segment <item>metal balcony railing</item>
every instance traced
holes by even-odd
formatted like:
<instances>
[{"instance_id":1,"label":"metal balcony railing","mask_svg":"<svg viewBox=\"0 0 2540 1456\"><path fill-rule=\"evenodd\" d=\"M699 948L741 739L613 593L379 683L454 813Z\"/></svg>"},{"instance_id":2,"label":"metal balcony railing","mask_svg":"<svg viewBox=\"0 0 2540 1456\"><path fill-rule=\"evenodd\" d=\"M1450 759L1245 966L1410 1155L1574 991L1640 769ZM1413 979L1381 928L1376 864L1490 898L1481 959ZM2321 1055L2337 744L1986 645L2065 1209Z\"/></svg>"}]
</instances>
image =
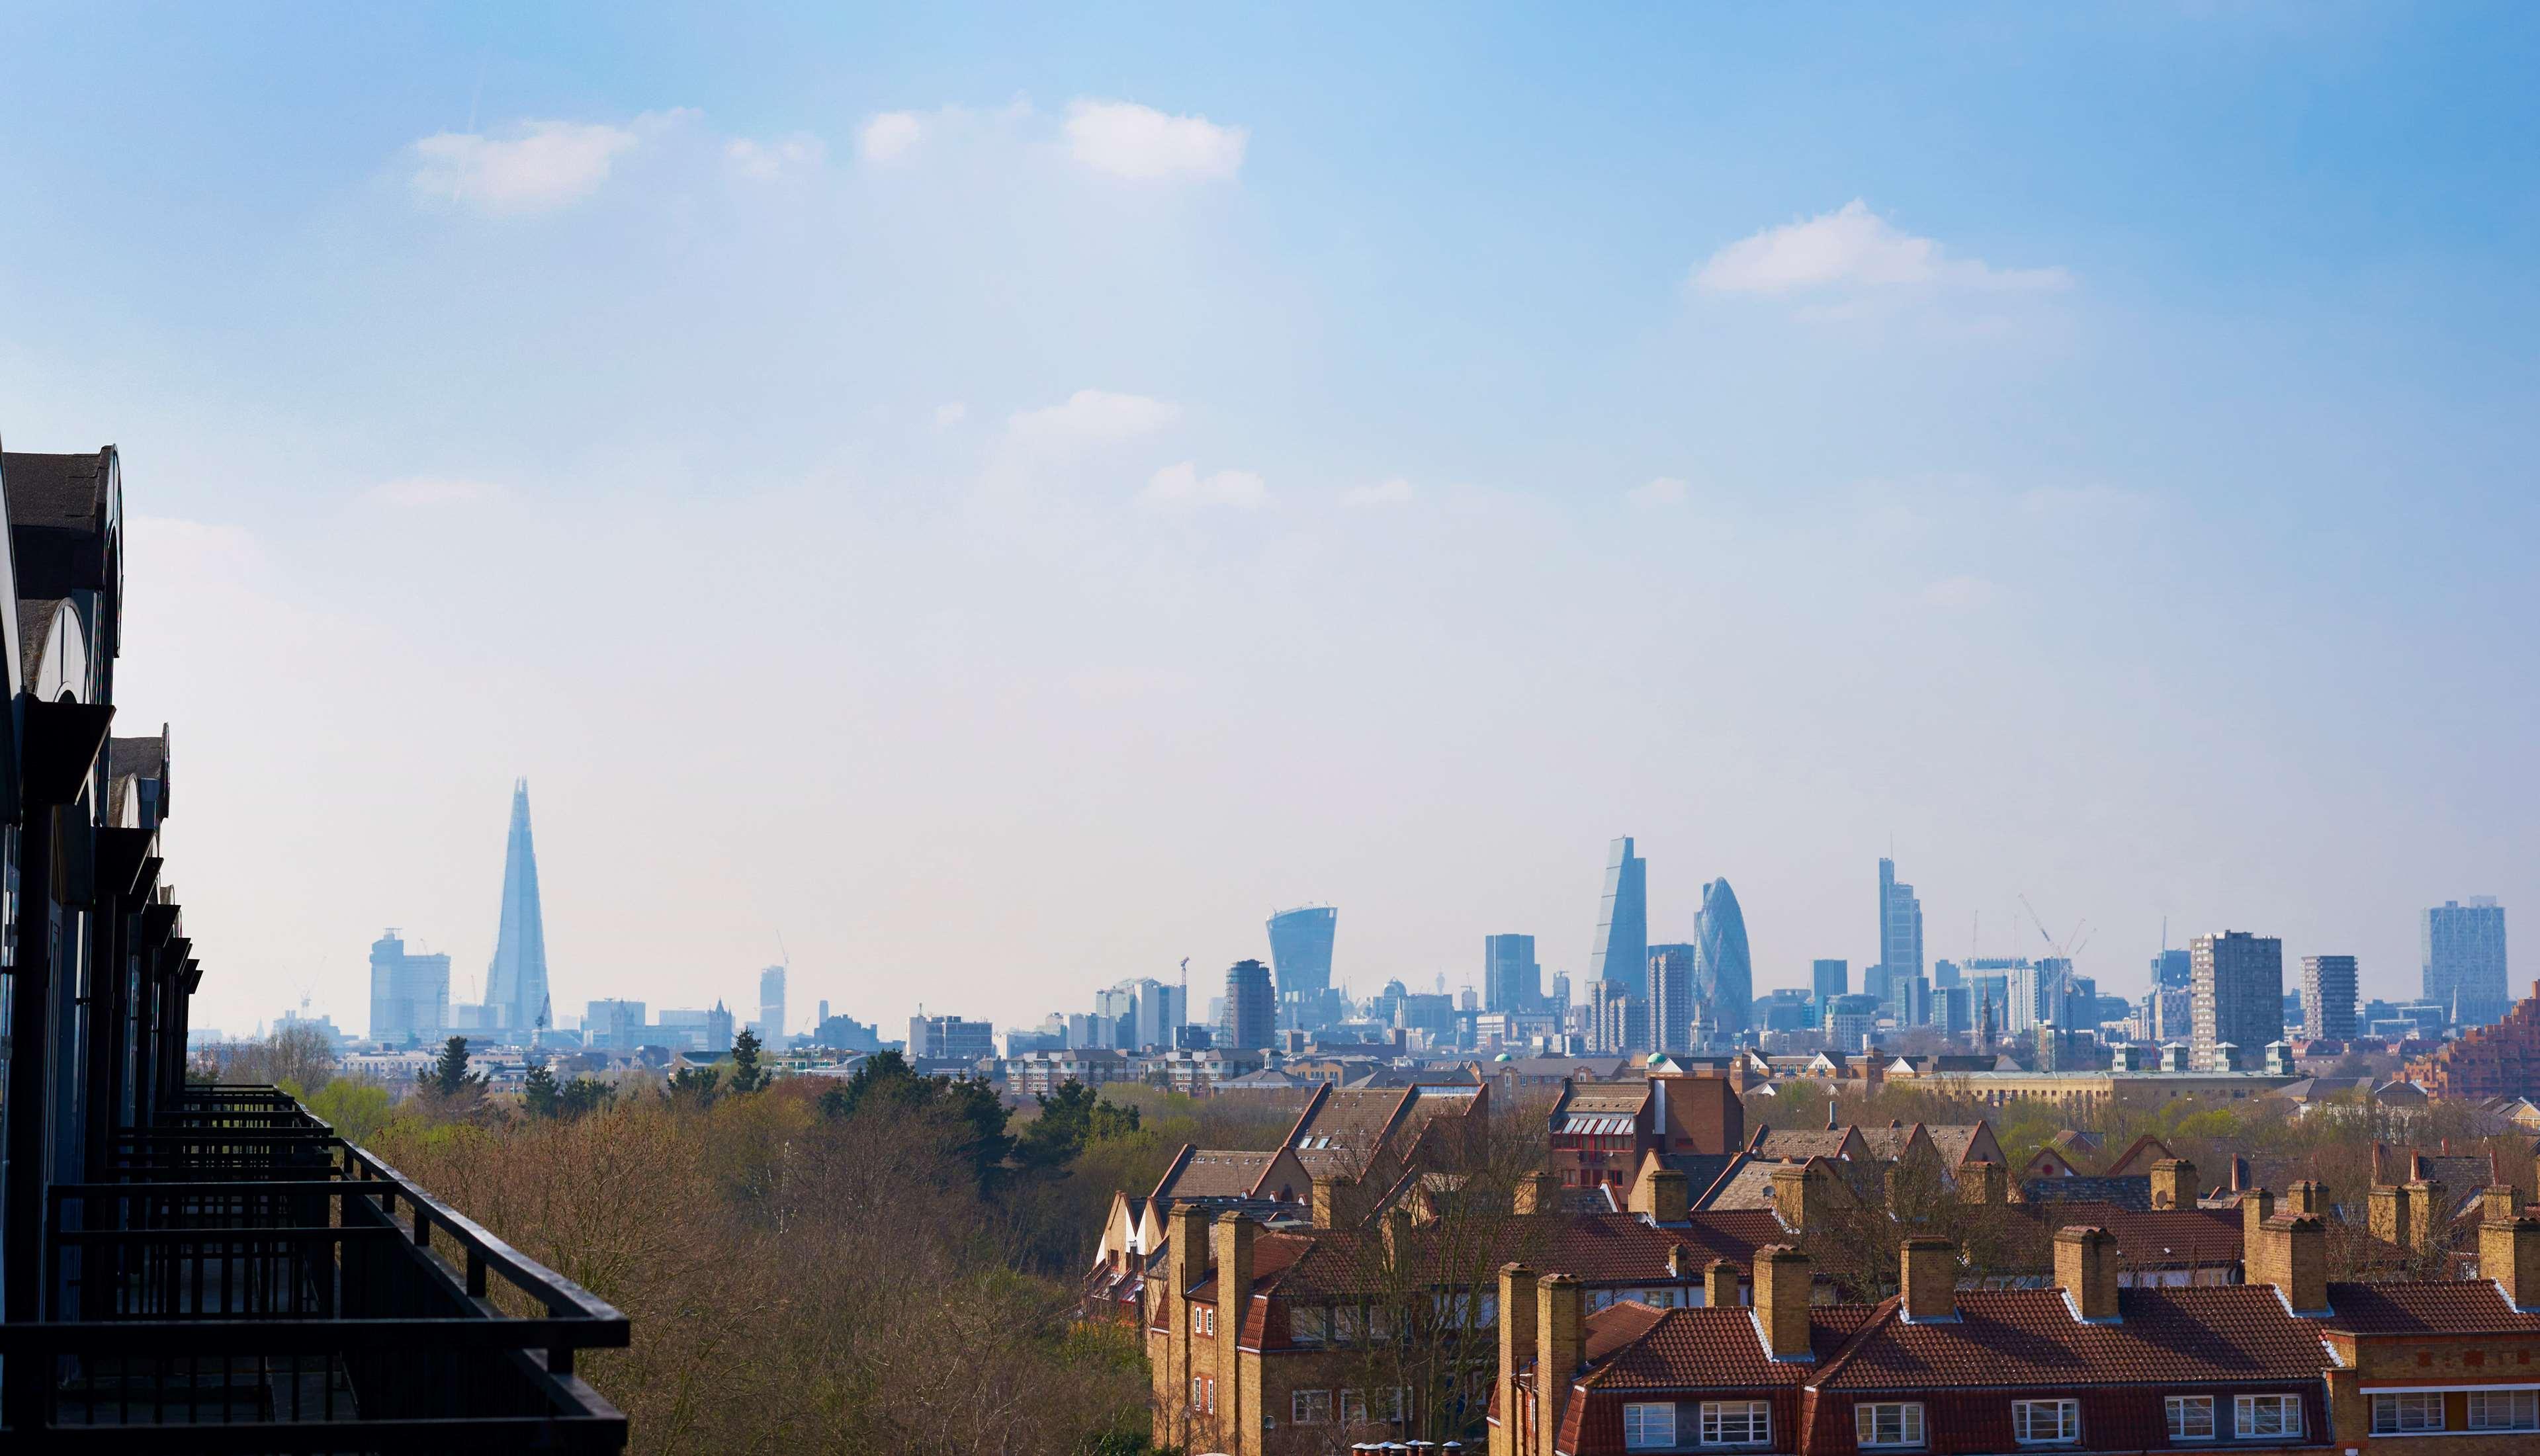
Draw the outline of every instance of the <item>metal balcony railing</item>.
<instances>
[{"instance_id":1,"label":"metal balcony railing","mask_svg":"<svg viewBox=\"0 0 2540 1456\"><path fill-rule=\"evenodd\" d=\"M441 1203L270 1086L190 1086L178 1108L117 1142L111 1181L50 1188L43 1258L50 1318L0 1327L0 1449L163 1453L619 1452L625 1443L625 1417L573 1373L576 1351L627 1346L626 1316Z\"/></svg>"}]
</instances>

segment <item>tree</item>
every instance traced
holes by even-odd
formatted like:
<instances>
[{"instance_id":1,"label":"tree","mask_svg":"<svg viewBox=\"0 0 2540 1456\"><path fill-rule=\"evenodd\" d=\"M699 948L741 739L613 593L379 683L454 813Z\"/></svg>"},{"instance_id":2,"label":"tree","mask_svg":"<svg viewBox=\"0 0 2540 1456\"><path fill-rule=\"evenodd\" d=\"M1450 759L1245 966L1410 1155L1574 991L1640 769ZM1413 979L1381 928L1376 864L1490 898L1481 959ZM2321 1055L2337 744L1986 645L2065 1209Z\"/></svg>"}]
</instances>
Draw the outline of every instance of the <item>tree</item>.
<instances>
[{"instance_id":1,"label":"tree","mask_svg":"<svg viewBox=\"0 0 2540 1456\"><path fill-rule=\"evenodd\" d=\"M690 1066L679 1069L661 1090L665 1101L692 1104L700 1108L711 1106L717 1095L720 1070L711 1066Z\"/></svg>"},{"instance_id":2,"label":"tree","mask_svg":"<svg viewBox=\"0 0 2540 1456\"><path fill-rule=\"evenodd\" d=\"M616 1089L590 1076L579 1075L560 1089L559 1105L562 1116L569 1120L606 1109L615 1103Z\"/></svg>"},{"instance_id":3,"label":"tree","mask_svg":"<svg viewBox=\"0 0 2540 1456\"><path fill-rule=\"evenodd\" d=\"M483 1087L487 1079L486 1075L468 1073L467 1039L455 1035L449 1038L434 1067L418 1075L423 1084L445 1100L456 1100Z\"/></svg>"},{"instance_id":4,"label":"tree","mask_svg":"<svg viewBox=\"0 0 2540 1456\"><path fill-rule=\"evenodd\" d=\"M1010 1113L987 1082L917 1075L898 1051L884 1051L865 1058L846 1081L823 1092L819 1100L820 1111L835 1122L870 1117L945 1120L952 1146L971 1171L977 1187L983 1192L1001 1181L1003 1166L1016 1142L1006 1131Z\"/></svg>"},{"instance_id":5,"label":"tree","mask_svg":"<svg viewBox=\"0 0 2540 1456\"><path fill-rule=\"evenodd\" d=\"M731 1081L731 1090L737 1093L749 1093L766 1086L773 1078L760 1066L761 1044L751 1029L743 1028L739 1034L733 1049L734 1070Z\"/></svg>"},{"instance_id":6,"label":"tree","mask_svg":"<svg viewBox=\"0 0 2540 1456\"><path fill-rule=\"evenodd\" d=\"M557 1082L553 1074L543 1063L530 1069L527 1075L524 1088L525 1110L533 1118L553 1118L558 1116L561 1108L561 1098Z\"/></svg>"},{"instance_id":7,"label":"tree","mask_svg":"<svg viewBox=\"0 0 2540 1456\"><path fill-rule=\"evenodd\" d=\"M1040 1113L1017 1142L1018 1161L1029 1169L1052 1170L1074 1161L1091 1143L1136 1133L1141 1125L1139 1109L1104 1102L1096 1092L1071 1077L1054 1094L1036 1096Z\"/></svg>"}]
</instances>

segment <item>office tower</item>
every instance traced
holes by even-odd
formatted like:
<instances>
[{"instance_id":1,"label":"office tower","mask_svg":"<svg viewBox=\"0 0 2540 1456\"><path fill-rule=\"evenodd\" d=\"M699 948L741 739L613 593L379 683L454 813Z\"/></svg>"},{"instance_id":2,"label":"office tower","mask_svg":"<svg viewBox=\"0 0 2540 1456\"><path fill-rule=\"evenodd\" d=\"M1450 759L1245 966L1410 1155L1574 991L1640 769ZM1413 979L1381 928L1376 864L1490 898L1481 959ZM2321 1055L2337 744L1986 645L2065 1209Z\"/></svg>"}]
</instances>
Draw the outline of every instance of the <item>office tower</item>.
<instances>
[{"instance_id":1,"label":"office tower","mask_svg":"<svg viewBox=\"0 0 2540 1456\"><path fill-rule=\"evenodd\" d=\"M1133 1051L1137 1045L1139 1002L1135 982L1124 982L1117 986L1095 992L1090 1038L1078 1044L1087 1047Z\"/></svg>"},{"instance_id":2,"label":"office tower","mask_svg":"<svg viewBox=\"0 0 2540 1456\"><path fill-rule=\"evenodd\" d=\"M2198 1071L2236 1071L2217 1049L2226 1044L2233 1047L2244 1065L2253 1067L2267 1044L2283 1039L2281 939L2228 931L2195 938L2191 944L2192 1064Z\"/></svg>"},{"instance_id":3,"label":"office tower","mask_svg":"<svg viewBox=\"0 0 2540 1456\"><path fill-rule=\"evenodd\" d=\"M2494 897L2481 896L2425 910L2422 920L2423 999L2441 1003L2459 1025L2483 1025L2502 1019L2508 1003L2505 913Z\"/></svg>"},{"instance_id":4,"label":"office tower","mask_svg":"<svg viewBox=\"0 0 2540 1456\"><path fill-rule=\"evenodd\" d=\"M2042 1010L2046 998L2041 986L2040 968L2022 961L2006 970L2004 998L1996 1004L1999 1015L1999 1029L2007 1035L2025 1034L2043 1017Z\"/></svg>"},{"instance_id":5,"label":"office tower","mask_svg":"<svg viewBox=\"0 0 2540 1456\"><path fill-rule=\"evenodd\" d=\"M1841 959L1821 959L1812 961L1812 996L1821 1005L1832 999L1849 993L1848 961Z\"/></svg>"},{"instance_id":6,"label":"office tower","mask_svg":"<svg viewBox=\"0 0 2540 1456\"><path fill-rule=\"evenodd\" d=\"M762 1046L772 1051L781 1050L784 1045L786 1006L786 968L781 965L763 967L759 979L759 1016L754 1030Z\"/></svg>"},{"instance_id":7,"label":"office tower","mask_svg":"<svg viewBox=\"0 0 2540 1456\"><path fill-rule=\"evenodd\" d=\"M1558 1014L1566 1013L1572 1003L1572 987L1570 975L1565 972L1557 972L1551 978L1551 988L1547 998L1547 1008Z\"/></svg>"},{"instance_id":8,"label":"office tower","mask_svg":"<svg viewBox=\"0 0 2540 1456\"><path fill-rule=\"evenodd\" d=\"M2357 1032L2358 960L2352 955L2313 955L2303 957L2301 1000L2303 1025L2306 1036L2313 1039L2352 1040Z\"/></svg>"},{"instance_id":9,"label":"office tower","mask_svg":"<svg viewBox=\"0 0 2540 1456\"><path fill-rule=\"evenodd\" d=\"M1947 959L1937 959L1933 962L1932 984L1935 991L1959 986L1962 967L1957 963Z\"/></svg>"},{"instance_id":10,"label":"office tower","mask_svg":"<svg viewBox=\"0 0 2540 1456\"><path fill-rule=\"evenodd\" d=\"M1483 977L1483 1008L1490 1011L1527 1012L1536 1010L1542 1001L1540 968L1536 960L1534 936L1509 934L1486 936Z\"/></svg>"},{"instance_id":11,"label":"office tower","mask_svg":"<svg viewBox=\"0 0 2540 1456\"><path fill-rule=\"evenodd\" d=\"M1732 1039L1751 1025L1752 971L1742 912L1725 876L1705 885L1697 926L1699 996L1709 1004L1714 1026Z\"/></svg>"},{"instance_id":12,"label":"office tower","mask_svg":"<svg viewBox=\"0 0 2540 1456\"><path fill-rule=\"evenodd\" d=\"M993 1023L983 1020L969 1020L956 1016L927 1016L922 1013L911 1018L905 1056L913 1062L919 1059L972 1063L993 1056Z\"/></svg>"},{"instance_id":13,"label":"office tower","mask_svg":"<svg viewBox=\"0 0 2540 1456\"><path fill-rule=\"evenodd\" d=\"M1652 1051L1682 1052L1696 1049L1691 1030L1697 1015L1696 1005L1701 995L1697 970L1698 948L1694 942L1674 942L1650 945L1648 960Z\"/></svg>"},{"instance_id":14,"label":"office tower","mask_svg":"<svg viewBox=\"0 0 2540 1456\"><path fill-rule=\"evenodd\" d=\"M588 1003L584 1022L585 1046L595 1050L632 1052L642 1045L646 1027L646 1003L636 1001L604 1000Z\"/></svg>"},{"instance_id":15,"label":"office tower","mask_svg":"<svg viewBox=\"0 0 2540 1456\"><path fill-rule=\"evenodd\" d=\"M497 948L487 975L484 1000L490 1026L520 1033L519 1040L528 1041L528 1032L550 1025L548 972L544 950L542 917L526 781L517 779L509 831Z\"/></svg>"},{"instance_id":16,"label":"office tower","mask_svg":"<svg viewBox=\"0 0 2540 1456\"><path fill-rule=\"evenodd\" d=\"M1649 997L1646 884L1646 862L1635 854L1633 838L1625 837L1612 841L1604 880L1599 922L1595 933L1588 975L1590 981L1609 980L1643 1002Z\"/></svg>"},{"instance_id":17,"label":"office tower","mask_svg":"<svg viewBox=\"0 0 2540 1456\"><path fill-rule=\"evenodd\" d=\"M1286 1019L1304 1029L1317 1029L1329 1020L1325 1005L1330 985L1337 911L1333 906L1297 908L1272 915L1267 923L1272 964L1275 969L1274 1014L1285 1007Z\"/></svg>"},{"instance_id":18,"label":"office tower","mask_svg":"<svg viewBox=\"0 0 2540 1456\"><path fill-rule=\"evenodd\" d=\"M1866 976L1864 992L1880 996L1883 1002L1893 1005L1894 988L1906 978L1921 975L1924 967L1922 911L1912 885L1896 881L1893 861L1883 858L1878 861L1879 961L1873 969L1879 983L1873 987Z\"/></svg>"},{"instance_id":19,"label":"office tower","mask_svg":"<svg viewBox=\"0 0 2540 1456\"><path fill-rule=\"evenodd\" d=\"M2185 991L2190 986L2192 975L2192 962L2190 952L2183 948L2163 948L2151 961L2152 986L2157 990Z\"/></svg>"},{"instance_id":20,"label":"office tower","mask_svg":"<svg viewBox=\"0 0 2540 1456\"><path fill-rule=\"evenodd\" d=\"M1651 1004L1623 983L1600 979L1588 983L1586 1007L1592 1051L1609 1055L1644 1053L1651 1050Z\"/></svg>"},{"instance_id":21,"label":"office tower","mask_svg":"<svg viewBox=\"0 0 2540 1456\"><path fill-rule=\"evenodd\" d=\"M450 957L446 954L408 954L399 932L391 927L371 947L371 1002L369 1036L371 1041L393 1046L438 1044L449 1021Z\"/></svg>"},{"instance_id":22,"label":"office tower","mask_svg":"<svg viewBox=\"0 0 2540 1456\"><path fill-rule=\"evenodd\" d=\"M1973 1019L1970 988L1962 983L1943 987L1935 987L1932 993L1932 1013L1930 1023L1935 1029L1953 1037L1967 1034L1972 1028Z\"/></svg>"},{"instance_id":23,"label":"office tower","mask_svg":"<svg viewBox=\"0 0 2540 1456\"><path fill-rule=\"evenodd\" d=\"M1275 1040L1277 1004L1274 998L1271 969L1258 960L1246 959L1231 965L1226 977L1226 1018L1223 1028L1225 1049L1249 1052L1270 1047ZM1323 943L1327 955L1329 943L1327 918Z\"/></svg>"}]
</instances>

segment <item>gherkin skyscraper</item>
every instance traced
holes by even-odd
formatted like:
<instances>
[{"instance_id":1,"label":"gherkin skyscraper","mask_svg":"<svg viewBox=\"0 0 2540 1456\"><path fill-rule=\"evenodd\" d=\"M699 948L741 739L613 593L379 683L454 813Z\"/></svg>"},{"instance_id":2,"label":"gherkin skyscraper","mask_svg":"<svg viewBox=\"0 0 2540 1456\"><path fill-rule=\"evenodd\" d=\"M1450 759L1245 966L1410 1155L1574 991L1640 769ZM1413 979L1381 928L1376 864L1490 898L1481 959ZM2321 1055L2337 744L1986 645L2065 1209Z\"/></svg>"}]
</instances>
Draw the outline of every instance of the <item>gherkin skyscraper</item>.
<instances>
[{"instance_id":1,"label":"gherkin skyscraper","mask_svg":"<svg viewBox=\"0 0 2540 1456\"><path fill-rule=\"evenodd\" d=\"M504 1029L524 1031L550 1025L549 994L541 910L526 780L516 780L508 840L498 942L485 984L485 1002L491 1018Z\"/></svg>"}]
</instances>

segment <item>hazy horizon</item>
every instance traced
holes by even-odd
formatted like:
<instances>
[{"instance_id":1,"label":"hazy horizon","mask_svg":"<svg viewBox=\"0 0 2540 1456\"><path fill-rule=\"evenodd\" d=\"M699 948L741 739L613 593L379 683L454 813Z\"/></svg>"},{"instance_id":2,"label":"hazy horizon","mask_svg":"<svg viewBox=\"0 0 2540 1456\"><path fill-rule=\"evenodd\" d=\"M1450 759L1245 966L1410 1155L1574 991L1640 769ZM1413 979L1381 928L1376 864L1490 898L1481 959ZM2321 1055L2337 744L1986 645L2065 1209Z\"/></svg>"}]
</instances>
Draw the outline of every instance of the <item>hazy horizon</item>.
<instances>
[{"instance_id":1,"label":"hazy horizon","mask_svg":"<svg viewBox=\"0 0 2540 1456\"><path fill-rule=\"evenodd\" d=\"M298 1004L365 1025L368 944L388 925L453 955L454 1000L480 980L494 941L511 782L529 780L555 1004L754 1005L756 968L789 959L795 1024L821 999L893 1034L917 1005L1021 1024L1189 957L1197 1005L1287 905L1337 905L1336 983L1475 983L1484 935L1535 934L1543 966L1584 981L1608 840L1632 834L1649 862L1651 939L1689 939L1704 880L1735 886L1761 989L1804 984L1810 958L1871 959L1876 858L1922 895L1927 959L2039 952L2022 892L2106 994L2140 995L2153 951L2225 927L2282 936L2290 990L2303 954L2357 954L2364 998L2417 995L2419 911L2478 894L2536 909L2534 460L2540 188L2529 10L2225 9L1520 13L1437 9L1062 18L1026 7L880 15L340 11L32 13L9 23L32 66L0 98L0 438L11 451L122 450L129 525L119 732L173 730L169 872L205 970L194 1020L236 1032Z\"/></svg>"}]
</instances>

